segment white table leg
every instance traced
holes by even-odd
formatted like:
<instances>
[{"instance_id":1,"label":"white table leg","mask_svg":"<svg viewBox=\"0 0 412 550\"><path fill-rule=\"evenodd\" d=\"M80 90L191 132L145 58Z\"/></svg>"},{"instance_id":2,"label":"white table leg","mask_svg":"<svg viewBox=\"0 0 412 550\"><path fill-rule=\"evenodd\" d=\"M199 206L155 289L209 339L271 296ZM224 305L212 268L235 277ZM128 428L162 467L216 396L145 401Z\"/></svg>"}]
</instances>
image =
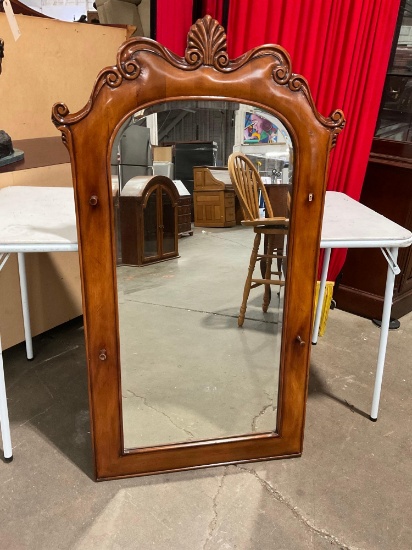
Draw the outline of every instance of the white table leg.
<instances>
[{"instance_id":1,"label":"white table leg","mask_svg":"<svg viewBox=\"0 0 412 550\"><path fill-rule=\"evenodd\" d=\"M20 283L20 287L22 307L24 328L26 347L27 360L33 359L33 354L32 339L30 321L30 314L28 298L27 285L26 273L25 264L25 254L20 252L18 254L18 262Z\"/></svg>"},{"instance_id":2,"label":"white table leg","mask_svg":"<svg viewBox=\"0 0 412 550\"><path fill-rule=\"evenodd\" d=\"M384 367L389 327L392 304L395 275L392 265L388 264L386 284L382 317L378 356L374 390L370 417L373 422L377 420ZM398 252L398 248L391 248L389 251L395 263L396 263Z\"/></svg>"},{"instance_id":3,"label":"white table leg","mask_svg":"<svg viewBox=\"0 0 412 550\"><path fill-rule=\"evenodd\" d=\"M4 457L7 462L10 462L12 459L12 450L10 430L8 412L6 391L4 374L1 341L0 337L0 424L3 447Z\"/></svg>"},{"instance_id":4,"label":"white table leg","mask_svg":"<svg viewBox=\"0 0 412 550\"><path fill-rule=\"evenodd\" d=\"M318 339L318 334L320 325L323 303L325 292L327 275L330 261L331 252L331 248L326 248L324 252L324 256L319 290L318 299L312 336L312 344L316 344Z\"/></svg>"}]
</instances>

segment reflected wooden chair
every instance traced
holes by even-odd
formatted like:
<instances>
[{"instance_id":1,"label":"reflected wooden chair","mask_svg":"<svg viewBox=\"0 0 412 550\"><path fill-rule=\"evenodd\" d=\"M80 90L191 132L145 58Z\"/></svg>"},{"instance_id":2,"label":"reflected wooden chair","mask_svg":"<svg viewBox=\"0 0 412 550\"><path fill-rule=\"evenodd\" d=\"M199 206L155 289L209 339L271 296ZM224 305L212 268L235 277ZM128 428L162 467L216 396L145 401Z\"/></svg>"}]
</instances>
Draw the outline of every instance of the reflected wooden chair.
<instances>
[{"instance_id":1,"label":"reflected wooden chair","mask_svg":"<svg viewBox=\"0 0 412 550\"><path fill-rule=\"evenodd\" d=\"M253 227L255 237L246 281L238 321L239 328L243 325L250 290L265 284L265 291L262 306L262 311L266 312L270 302L270 285L284 286L281 263L287 257L283 254L283 240L288 231L289 219L285 217L274 217L272 208L264 185L257 170L251 161L243 153L235 152L229 156L228 163L229 174L245 218L241 221L242 225ZM253 278L256 262L265 259L265 273L263 278ZM267 217L261 218L259 208L259 192L262 196ZM266 236L263 255L258 253L262 235ZM272 271L272 259L277 259L278 271ZM282 242L282 246L279 246L279 235Z\"/></svg>"}]
</instances>

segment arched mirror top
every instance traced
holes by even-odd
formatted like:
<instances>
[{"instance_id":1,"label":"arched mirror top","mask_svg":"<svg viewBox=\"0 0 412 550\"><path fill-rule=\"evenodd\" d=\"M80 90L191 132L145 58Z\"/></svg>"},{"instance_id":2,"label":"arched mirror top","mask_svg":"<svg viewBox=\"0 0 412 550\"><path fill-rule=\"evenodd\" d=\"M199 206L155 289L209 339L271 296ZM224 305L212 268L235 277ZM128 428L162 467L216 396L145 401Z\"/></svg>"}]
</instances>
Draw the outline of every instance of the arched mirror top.
<instances>
[{"instance_id":1,"label":"arched mirror top","mask_svg":"<svg viewBox=\"0 0 412 550\"><path fill-rule=\"evenodd\" d=\"M282 47L275 45L264 45L253 49L236 59L230 61L226 49L226 37L223 27L209 15L195 23L190 29L185 56L180 57L158 43L148 38L137 38L126 41L118 50L116 66L106 68L99 73L87 106L72 115L65 104L59 102L53 106L52 121L65 134L73 132L78 125L88 134L99 131L100 136L103 126L112 134L130 116L137 111L165 101L178 101L184 99L227 100L247 103L262 108L278 117L285 125L297 145L316 131L333 146L337 135L343 128L345 122L342 110L336 110L327 118L316 109L306 78L293 73L289 55ZM100 120L99 128L91 126L99 122L102 107L106 105L104 125Z\"/></svg>"}]
</instances>

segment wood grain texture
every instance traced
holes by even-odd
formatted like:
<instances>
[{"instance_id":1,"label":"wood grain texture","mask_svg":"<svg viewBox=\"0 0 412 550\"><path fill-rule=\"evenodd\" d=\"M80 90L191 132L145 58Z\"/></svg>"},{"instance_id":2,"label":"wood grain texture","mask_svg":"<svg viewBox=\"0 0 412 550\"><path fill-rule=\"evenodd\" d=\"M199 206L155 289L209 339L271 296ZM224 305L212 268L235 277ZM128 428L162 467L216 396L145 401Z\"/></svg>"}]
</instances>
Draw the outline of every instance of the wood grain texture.
<instances>
[{"instance_id":1,"label":"wood grain texture","mask_svg":"<svg viewBox=\"0 0 412 550\"><path fill-rule=\"evenodd\" d=\"M151 39L137 38L125 42L118 51L116 66L105 68L99 73L87 106L73 115L63 103L53 106L53 121L61 131L71 157L77 214L89 380L89 390L96 477L102 479L178 470L205 466L298 455L302 450L314 294L329 152L344 124L343 114L339 109L326 118L316 110L307 83L303 77L292 73L289 56L282 47L268 45L256 48L234 60L228 59L224 29L208 15L190 28L185 56L181 58ZM134 112L166 101L197 100L221 100L248 103L264 109L280 119L291 136L294 152L293 212L290 221L288 272L285 301L287 305L284 318L281 357L278 411L276 433L252 434L133 450L126 453L123 446L115 244L110 168L110 153L115 135L122 124ZM96 205L90 205L90 196L99 197ZM106 349L104 360L98 359ZM313 201L307 200L311 192ZM307 344L301 345L299 338Z\"/></svg>"}]
</instances>

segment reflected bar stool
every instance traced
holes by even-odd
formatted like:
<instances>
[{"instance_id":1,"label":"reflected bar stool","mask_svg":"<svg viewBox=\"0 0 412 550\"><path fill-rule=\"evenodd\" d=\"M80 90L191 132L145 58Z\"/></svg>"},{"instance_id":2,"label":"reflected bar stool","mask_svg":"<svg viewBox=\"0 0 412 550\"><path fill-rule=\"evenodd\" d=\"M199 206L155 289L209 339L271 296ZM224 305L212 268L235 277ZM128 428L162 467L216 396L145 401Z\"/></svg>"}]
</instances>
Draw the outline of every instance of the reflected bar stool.
<instances>
[{"instance_id":1,"label":"reflected bar stool","mask_svg":"<svg viewBox=\"0 0 412 550\"><path fill-rule=\"evenodd\" d=\"M251 255L247 278L245 284L242 303L238 320L239 328L243 325L250 290L264 284L265 290L262 306L262 310L266 312L270 302L270 285L284 286L284 280L282 280L282 268L279 264L287 256L278 253L278 246L276 239L278 235L286 236L288 231L289 219L285 217L273 217L273 211L266 190L258 172L254 165L244 154L236 152L230 155L228 161L229 174L242 208L243 214L245 219L241 221L242 225L253 227L255 234L254 244ZM264 278L254 278L253 275L257 260L265 259L265 273ZM259 211L259 193L263 199L267 216L261 219ZM263 254L258 254L262 235L267 236L265 249ZM272 259L278 260L278 271L272 271ZM272 275L278 276L272 280Z\"/></svg>"}]
</instances>

